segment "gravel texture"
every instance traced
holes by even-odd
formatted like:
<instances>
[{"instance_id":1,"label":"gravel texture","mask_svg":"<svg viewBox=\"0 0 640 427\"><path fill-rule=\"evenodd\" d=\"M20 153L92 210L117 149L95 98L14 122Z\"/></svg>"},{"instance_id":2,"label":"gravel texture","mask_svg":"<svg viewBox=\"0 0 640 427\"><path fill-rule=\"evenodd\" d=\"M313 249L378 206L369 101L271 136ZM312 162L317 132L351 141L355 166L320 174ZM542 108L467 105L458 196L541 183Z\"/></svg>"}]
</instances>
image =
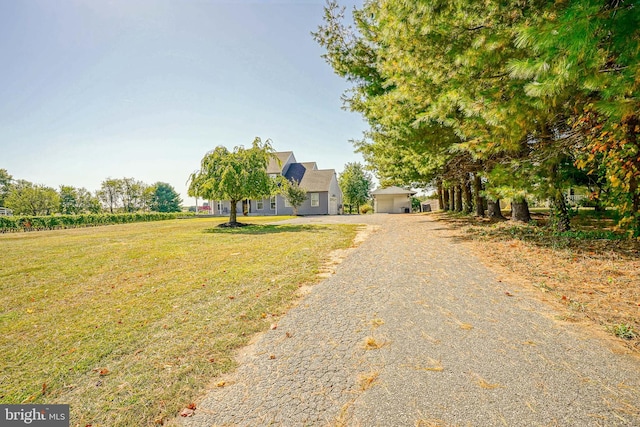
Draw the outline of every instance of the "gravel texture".
<instances>
[{"instance_id":1,"label":"gravel texture","mask_svg":"<svg viewBox=\"0 0 640 427\"><path fill-rule=\"evenodd\" d=\"M313 288L303 301L280 320L279 324L245 350L238 370L226 379L226 386L212 389L191 417L180 419L186 427L237 426L640 426L640 358L617 351L615 346L587 328L557 320L554 311L514 284L502 283L438 223L419 215L371 215L299 218L292 222L367 222L376 230L338 266L335 273Z\"/></svg>"}]
</instances>

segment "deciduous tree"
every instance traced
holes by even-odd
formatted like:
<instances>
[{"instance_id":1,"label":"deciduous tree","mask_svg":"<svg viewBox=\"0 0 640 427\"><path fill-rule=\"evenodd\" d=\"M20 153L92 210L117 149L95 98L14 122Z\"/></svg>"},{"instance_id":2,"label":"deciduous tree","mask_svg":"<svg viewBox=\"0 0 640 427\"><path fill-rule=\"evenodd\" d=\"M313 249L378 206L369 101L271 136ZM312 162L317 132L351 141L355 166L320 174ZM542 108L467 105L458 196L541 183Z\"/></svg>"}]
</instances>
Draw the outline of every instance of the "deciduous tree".
<instances>
[{"instance_id":1,"label":"deciduous tree","mask_svg":"<svg viewBox=\"0 0 640 427\"><path fill-rule=\"evenodd\" d=\"M110 213L114 213L115 210L121 205L123 194L123 189L121 180L117 179L108 178L102 182L100 190L98 190L97 195L104 205L108 208Z\"/></svg>"},{"instance_id":2,"label":"deciduous tree","mask_svg":"<svg viewBox=\"0 0 640 427\"><path fill-rule=\"evenodd\" d=\"M18 180L11 188L5 202L7 207L11 209L15 215L31 215L35 216L44 215L49 215L57 211L59 207L60 198L55 189L42 185L33 183L23 180Z\"/></svg>"},{"instance_id":3,"label":"deciduous tree","mask_svg":"<svg viewBox=\"0 0 640 427\"><path fill-rule=\"evenodd\" d=\"M360 213L360 206L366 203L370 198L370 192L373 184L370 174L366 172L361 164L356 162L346 163L344 171L340 175L338 181L343 194L344 203L349 205L350 214L352 205L356 205L357 212Z\"/></svg>"},{"instance_id":4,"label":"deciduous tree","mask_svg":"<svg viewBox=\"0 0 640 427\"><path fill-rule=\"evenodd\" d=\"M0 206L4 206L4 202L9 192L13 179L6 169L0 169Z\"/></svg>"},{"instance_id":5,"label":"deciduous tree","mask_svg":"<svg viewBox=\"0 0 640 427\"><path fill-rule=\"evenodd\" d=\"M300 187L299 182L295 179L290 181L286 179L283 179L281 184L280 189L282 195L292 207L294 215L298 215L298 210L300 206L304 203L307 197L307 192L304 188Z\"/></svg>"},{"instance_id":6,"label":"deciduous tree","mask_svg":"<svg viewBox=\"0 0 640 427\"><path fill-rule=\"evenodd\" d=\"M231 151L223 146L219 146L205 155L201 161L200 169L190 176L189 195L202 197L211 200L229 200L231 204L229 226L238 227L236 207L238 202L244 199L257 199L266 197L275 193L277 189L274 180L266 173L269 162L274 156L270 140L263 141L256 136L250 149L239 145Z\"/></svg>"}]
</instances>

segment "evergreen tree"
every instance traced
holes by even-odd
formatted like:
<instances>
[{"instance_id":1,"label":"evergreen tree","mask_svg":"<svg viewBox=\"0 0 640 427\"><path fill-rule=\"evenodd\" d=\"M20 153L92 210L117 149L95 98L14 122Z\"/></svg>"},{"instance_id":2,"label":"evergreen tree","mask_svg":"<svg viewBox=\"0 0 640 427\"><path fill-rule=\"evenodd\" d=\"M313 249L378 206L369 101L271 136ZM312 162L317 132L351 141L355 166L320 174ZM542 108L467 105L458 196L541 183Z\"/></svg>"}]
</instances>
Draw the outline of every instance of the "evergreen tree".
<instances>
[{"instance_id":1,"label":"evergreen tree","mask_svg":"<svg viewBox=\"0 0 640 427\"><path fill-rule=\"evenodd\" d=\"M182 200L177 192L169 183L158 182L150 187L151 195L150 210L157 212L180 212Z\"/></svg>"}]
</instances>

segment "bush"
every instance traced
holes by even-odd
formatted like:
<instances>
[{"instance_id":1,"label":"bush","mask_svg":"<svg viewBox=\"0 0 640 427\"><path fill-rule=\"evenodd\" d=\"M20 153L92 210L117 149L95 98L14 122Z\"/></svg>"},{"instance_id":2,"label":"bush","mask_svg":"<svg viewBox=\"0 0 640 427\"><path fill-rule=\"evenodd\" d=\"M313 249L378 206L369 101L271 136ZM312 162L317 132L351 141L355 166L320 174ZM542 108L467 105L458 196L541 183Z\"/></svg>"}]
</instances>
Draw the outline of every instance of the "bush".
<instances>
[{"instance_id":1,"label":"bush","mask_svg":"<svg viewBox=\"0 0 640 427\"><path fill-rule=\"evenodd\" d=\"M85 227L138 222L147 222L174 219L189 216L193 216L193 213L185 213L181 212L167 213L149 212L151 213L111 214L93 214L71 215L33 216L4 216L0 217L0 232L35 231Z\"/></svg>"},{"instance_id":2,"label":"bush","mask_svg":"<svg viewBox=\"0 0 640 427\"><path fill-rule=\"evenodd\" d=\"M360 207L360 213L362 214L366 214L373 211L373 210L372 206L368 204L365 204Z\"/></svg>"}]
</instances>

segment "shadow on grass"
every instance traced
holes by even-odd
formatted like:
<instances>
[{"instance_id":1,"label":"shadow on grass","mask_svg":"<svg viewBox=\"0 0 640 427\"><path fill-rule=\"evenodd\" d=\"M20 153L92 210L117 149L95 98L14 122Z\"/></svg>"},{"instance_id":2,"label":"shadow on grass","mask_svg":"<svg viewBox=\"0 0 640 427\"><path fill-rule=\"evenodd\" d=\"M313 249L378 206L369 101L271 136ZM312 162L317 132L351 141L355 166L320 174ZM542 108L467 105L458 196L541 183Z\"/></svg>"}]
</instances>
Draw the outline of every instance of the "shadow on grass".
<instances>
[{"instance_id":1,"label":"shadow on grass","mask_svg":"<svg viewBox=\"0 0 640 427\"><path fill-rule=\"evenodd\" d=\"M322 227L310 225L277 225L269 224L265 225L257 224L249 224L241 227L221 227L211 228L204 230L205 233L220 234L252 235L260 235L282 233L307 232L319 232Z\"/></svg>"},{"instance_id":2,"label":"shadow on grass","mask_svg":"<svg viewBox=\"0 0 640 427\"><path fill-rule=\"evenodd\" d=\"M532 212L532 221L529 223L513 222L509 220L492 220L457 214L442 214L433 217L436 221L446 223L450 228L462 230L463 234L455 237L454 240L461 241L477 240L482 241L491 241L520 240L542 248L559 249L570 249L578 253L585 252L592 256L606 252L613 253L625 258L637 258L640 254L640 242L612 229L613 221L609 218L572 218L572 231L557 233L547 226L549 219L548 215Z\"/></svg>"}]
</instances>

